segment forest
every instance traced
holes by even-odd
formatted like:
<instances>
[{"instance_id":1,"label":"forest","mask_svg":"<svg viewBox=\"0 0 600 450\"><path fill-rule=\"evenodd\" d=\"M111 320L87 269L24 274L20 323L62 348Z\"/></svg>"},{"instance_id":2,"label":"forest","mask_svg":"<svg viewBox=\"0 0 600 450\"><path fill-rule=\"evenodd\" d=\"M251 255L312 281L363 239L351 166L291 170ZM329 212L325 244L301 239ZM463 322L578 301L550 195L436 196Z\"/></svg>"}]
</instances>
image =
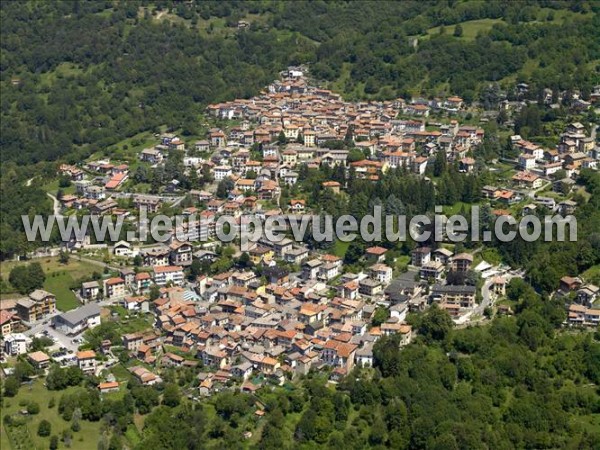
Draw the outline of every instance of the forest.
<instances>
[{"instance_id":1,"label":"forest","mask_svg":"<svg viewBox=\"0 0 600 450\"><path fill-rule=\"evenodd\" d=\"M140 132L178 129L184 137L201 134L206 104L254 95L290 64L308 64L313 77L351 99L368 99L457 94L469 102L489 97L489 82L510 89L518 82L530 83L530 98L535 99L543 88L581 91L584 100L598 80L600 53L600 21L597 1L470 1L340 2L212 1L192 2L132 0L127 2L78 0L49 2L3 2L0 6L0 90L0 142L2 213L0 220L0 258L31 250L23 235L20 214L49 214L52 204L38 184L55 178L57 161L76 163L99 151L107 151ZM489 26L469 35L469 27L484 20ZM243 19L249 26L241 30L236 26ZM38 181L24 185L35 176Z\"/></svg>"}]
</instances>

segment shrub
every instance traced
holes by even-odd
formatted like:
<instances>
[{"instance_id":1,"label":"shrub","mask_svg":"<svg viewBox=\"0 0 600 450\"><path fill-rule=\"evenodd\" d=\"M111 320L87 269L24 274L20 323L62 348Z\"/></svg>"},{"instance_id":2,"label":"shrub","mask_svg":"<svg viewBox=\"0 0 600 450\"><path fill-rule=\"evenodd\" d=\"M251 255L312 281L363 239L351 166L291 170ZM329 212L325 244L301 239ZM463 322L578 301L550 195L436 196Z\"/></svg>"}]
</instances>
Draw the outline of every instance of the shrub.
<instances>
[{"instance_id":1,"label":"shrub","mask_svg":"<svg viewBox=\"0 0 600 450\"><path fill-rule=\"evenodd\" d=\"M32 415L34 415L39 414L40 410L40 407L38 403L36 402L30 402L27 406L27 412Z\"/></svg>"},{"instance_id":2,"label":"shrub","mask_svg":"<svg viewBox=\"0 0 600 450\"><path fill-rule=\"evenodd\" d=\"M38 435L43 437L50 436L51 432L51 426L50 422L46 420L42 420L39 425L37 433Z\"/></svg>"}]
</instances>

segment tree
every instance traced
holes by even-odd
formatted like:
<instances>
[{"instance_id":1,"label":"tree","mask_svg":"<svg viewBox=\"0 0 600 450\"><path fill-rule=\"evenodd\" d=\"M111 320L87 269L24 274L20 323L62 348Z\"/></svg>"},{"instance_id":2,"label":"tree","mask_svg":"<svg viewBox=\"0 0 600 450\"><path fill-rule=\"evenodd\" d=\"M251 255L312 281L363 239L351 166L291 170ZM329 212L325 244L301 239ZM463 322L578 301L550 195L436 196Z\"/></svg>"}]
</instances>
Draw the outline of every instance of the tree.
<instances>
[{"instance_id":1,"label":"tree","mask_svg":"<svg viewBox=\"0 0 600 450\"><path fill-rule=\"evenodd\" d=\"M52 450L58 450L59 440L58 436L54 435L52 435L50 439L49 449Z\"/></svg>"},{"instance_id":2,"label":"tree","mask_svg":"<svg viewBox=\"0 0 600 450\"><path fill-rule=\"evenodd\" d=\"M42 437L45 437L50 436L51 432L51 423L44 419L42 420L41 420L38 426L37 434Z\"/></svg>"},{"instance_id":3,"label":"tree","mask_svg":"<svg viewBox=\"0 0 600 450\"><path fill-rule=\"evenodd\" d=\"M65 265L67 265L69 262L70 257L68 253L63 251L62 250L59 254L59 263Z\"/></svg>"},{"instance_id":4,"label":"tree","mask_svg":"<svg viewBox=\"0 0 600 450\"><path fill-rule=\"evenodd\" d=\"M3 385L4 389L4 395L7 397L15 397L18 392L20 385L19 381L17 380L15 376L8 376L4 381Z\"/></svg>"},{"instance_id":5,"label":"tree","mask_svg":"<svg viewBox=\"0 0 600 450\"><path fill-rule=\"evenodd\" d=\"M231 190L233 190L234 186L234 181L229 178L225 178L219 182L216 193L217 197L223 199L227 198Z\"/></svg>"},{"instance_id":6,"label":"tree","mask_svg":"<svg viewBox=\"0 0 600 450\"><path fill-rule=\"evenodd\" d=\"M461 24L456 24L454 29L453 36L458 37L462 37L463 35L463 28Z\"/></svg>"},{"instance_id":7,"label":"tree","mask_svg":"<svg viewBox=\"0 0 600 450\"><path fill-rule=\"evenodd\" d=\"M433 171L434 176L438 177L440 176L446 171L447 167L447 160L445 151L438 151L435 158L434 162Z\"/></svg>"},{"instance_id":8,"label":"tree","mask_svg":"<svg viewBox=\"0 0 600 450\"><path fill-rule=\"evenodd\" d=\"M40 407L38 403L33 401L32 401L27 404L27 410L28 414L32 415L36 415L39 414L40 410Z\"/></svg>"},{"instance_id":9,"label":"tree","mask_svg":"<svg viewBox=\"0 0 600 450\"><path fill-rule=\"evenodd\" d=\"M278 136L278 144L281 146L287 144L288 140L283 131L281 131Z\"/></svg>"},{"instance_id":10,"label":"tree","mask_svg":"<svg viewBox=\"0 0 600 450\"><path fill-rule=\"evenodd\" d=\"M154 284L150 287L149 292L149 297L150 301L153 301L159 298L160 296L160 287L157 285Z\"/></svg>"},{"instance_id":11,"label":"tree","mask_svg":"<svg viewBox=\"0 0 600 450\"><path fill-rule=\"evenodd\" d=\"M364 252L364 246L359 240L353 240L350 244L344 256L344 264L353 264L359 261L362 256L363 256Z\"/></svg>"},{"instance_id":12,"label":"tree","mask_svg":"<svg viewBox=\"0 0 600 450\"><path fill-rule=\"evenodd\" d=\"M375 312L374 312L371 320L371 324L374 326L379 326L383 323L388 319L390 315L389 310L388 308L382 307L381 306L376 308Z\"/></svg>"},{"instance_id":13,"label":"tree","mask_svg":"<svg viewBox=\"0 0 600 450\"><path fill-rule=\"evenodd\" d=\"M437 304L433 304L429 310L424 314L419 325L418 330L419 334L429 341L442 341L449 335L453 327L453 322L448 312L439 308Z\"/></svg>"},{"instance_id":14,"label":"tree","mask_svg":"<svg viewBox=\"0 0 600 450\"><path fill-rule=\"evenodd\" d=\"M9 281L13 287L14 287L22 294L26 294L31 292L36 289L42 288L45 280L45 275L40 264L36 262L26 265L18 265L12 269L9 275Z\"/></svg>"},{"instance_id":15,"label":"tree","mask_svg":"<svg viewBox=\"0 0 600 450\"><path fill-rule=\"evenodd\" d=\"M163 393L163 399L162 404L170 407L174 407L178 406L181 400L181 396L179 388L176 384L167 384Z\"/></svg>"}]
</instances>

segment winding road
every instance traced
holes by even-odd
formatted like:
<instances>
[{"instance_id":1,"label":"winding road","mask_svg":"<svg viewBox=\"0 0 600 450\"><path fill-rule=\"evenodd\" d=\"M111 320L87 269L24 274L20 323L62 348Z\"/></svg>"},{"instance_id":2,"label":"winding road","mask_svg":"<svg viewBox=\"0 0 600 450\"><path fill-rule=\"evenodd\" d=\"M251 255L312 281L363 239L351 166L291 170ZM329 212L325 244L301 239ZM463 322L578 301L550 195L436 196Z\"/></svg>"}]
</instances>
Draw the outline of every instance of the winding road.
<instances>
[{"instance_id":1,"label":"winding road","mask_svg":"<svg viewBox=\"0 0 600 450\"><path fill-rule=\"evenodd\" d=\"M61 212L61 206L59 200L53 195L49 193L46 194L53 200L53 206L54 216L58 218L59 217L63 217L62 213Z\"/></svg>"}]
</instances>

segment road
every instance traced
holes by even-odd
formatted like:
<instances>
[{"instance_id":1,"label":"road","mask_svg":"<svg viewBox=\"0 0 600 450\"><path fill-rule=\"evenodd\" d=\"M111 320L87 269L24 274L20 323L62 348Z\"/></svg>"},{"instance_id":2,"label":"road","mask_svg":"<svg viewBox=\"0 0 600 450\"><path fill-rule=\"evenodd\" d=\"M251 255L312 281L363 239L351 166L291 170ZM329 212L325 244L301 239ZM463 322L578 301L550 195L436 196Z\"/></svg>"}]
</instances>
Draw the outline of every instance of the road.
<instances>
[{"instance_id":1,"label":"road","mask_svg":"<svg viewBox=\"0 0 600 450\"><path fill-rule=\"evenodd\" d=\"M46 317L43 322L39 322L34 325L28 330L23 333L27 336L33 337L37 334L47 331L48 337L53 338L56 344L50 348L53 350L58 350L59 347L64 347L71 351L76 352L78 348L79 344L73 343L72 341L73 337L70 337L63 334L54 329L50 325L51 321L51 317Z\"/></svg>"},{"instance_id":2,"label":"road","mask_svg":"<svg viewBox=\"0 0 600 450\"><path fill-rule=\"evenodd\" d=\"M110 270L117 271L121 270L118 267L112 266L106 263L78 255L77 254L74 258L80 261L88 263L103 268L108 267L109 269Z\"/></svg>"},{"instance_id":3,"label":"road","mask_svg":"<svg viewBox=\"0 0 600 450\"><path fill-rule=\"evenodd\" d=\"M63 216L61 212L61 207L60 203L57 198L53 195L49 193L46 194L53 200L53 206L54 216L58 218Z\"/></svg>"},{"instance_id":4,"label":"road","mask_svg":"<svg viewBox=\"0 0 600 450\"><path fill-rule=\"evenodd\" d=\"M533 199L535 198L537 193L544 190L545 189L550 185L553 183L550 181L548 181L539 188L532 190L528 192L528 196Z\"/></svg>"},{"instance_id":5,"label":"road","mask_svg":"<svg viewBox=\"0 0 600 450\"><path fill-rule=\"evenodd\" d=\"M482 295L482 300L480 304L474 309L473 314L475 316L481 316L486 308L492 304L490 288L492 284L492 280L487 280L482 287L481 291Z\"/></svg>"}]
</instances>

